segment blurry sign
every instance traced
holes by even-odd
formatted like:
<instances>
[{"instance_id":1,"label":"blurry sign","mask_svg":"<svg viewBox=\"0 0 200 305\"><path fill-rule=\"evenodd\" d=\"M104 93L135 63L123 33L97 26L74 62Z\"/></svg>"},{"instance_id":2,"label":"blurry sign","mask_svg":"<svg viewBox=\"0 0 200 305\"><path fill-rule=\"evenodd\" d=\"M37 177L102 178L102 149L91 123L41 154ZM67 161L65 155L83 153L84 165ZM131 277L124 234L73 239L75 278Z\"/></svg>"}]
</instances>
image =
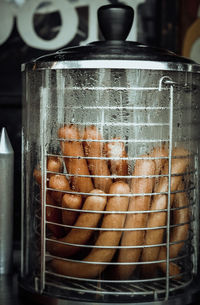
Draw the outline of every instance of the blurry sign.
<instances>
[{"instance_id":1,"label":"blurry sign","mask_svg":"<svg viewBox=\"0 0 200 305\"><path fill-rule=\"evenodd\" d=\"M78 30L78 22L79 24L78 15L76 9L84 6L88 7L88 37L83 43L85 44L98 39L98 30L97 11L100 6L111 3L107 0L78 0L74 1L66 0L28 0L22 5L18 6L8 2L1 1L0 2L0 44L3 44L9 37L13 28L15 17L16 21L17 29L21 37L26 44L31 47L43 50L55 50L67 45L75 36ZM46 40L39 36L38 35L35 30L33 20L35 14L42 11L43 14L54 11L59 12L61 19L61 24L59 32L56 37L50 40ZM137 40L137 15L135 12L135 18L133 27L128 37L128 40ZM123 3L132 6L136 13L138 4L145 2L145 0L123 0ZM43 9L41 11L42 4L46 4Z\"/></svg>"},{"instance_id":2,"label":"blurry sign","mask_svg":"<svg viewBox=\"0 0 200 305\"><path fill-rule=\"evenodd\" d=\"M188 57L195 61L195 62L200 63L200 4L199 6L196 20L192 23L188 29L187 29L183 44L183 51L182 49L183 56Z\"/></svg>"}]
</instances>

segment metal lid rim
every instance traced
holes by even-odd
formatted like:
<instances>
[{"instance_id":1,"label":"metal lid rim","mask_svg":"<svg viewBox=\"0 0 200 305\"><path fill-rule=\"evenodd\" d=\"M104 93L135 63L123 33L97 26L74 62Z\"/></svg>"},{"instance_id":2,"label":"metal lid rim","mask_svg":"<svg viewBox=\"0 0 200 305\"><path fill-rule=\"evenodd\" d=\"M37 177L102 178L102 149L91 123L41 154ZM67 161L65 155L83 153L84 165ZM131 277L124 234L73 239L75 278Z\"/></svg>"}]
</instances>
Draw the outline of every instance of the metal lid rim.
<instances>
[{"instance_id":1,"label":"metal lid rim","mask_svg":"<svg viewBox=\"0 0 200 305\"><path fill-rule=\"evenodd\" d=\"M118 60L86 60L64 61L42 62L37 62L33 61L28 63L22 64L21 69L22 71L29 70L44 70L48 69L53 70L61 69L65 70L70 69L127 69L150 70L161 70L170 71L185 72L200 73L200 65L198 64L180 63L160 61L132 60Z\"/></svg>"}]
</instances>

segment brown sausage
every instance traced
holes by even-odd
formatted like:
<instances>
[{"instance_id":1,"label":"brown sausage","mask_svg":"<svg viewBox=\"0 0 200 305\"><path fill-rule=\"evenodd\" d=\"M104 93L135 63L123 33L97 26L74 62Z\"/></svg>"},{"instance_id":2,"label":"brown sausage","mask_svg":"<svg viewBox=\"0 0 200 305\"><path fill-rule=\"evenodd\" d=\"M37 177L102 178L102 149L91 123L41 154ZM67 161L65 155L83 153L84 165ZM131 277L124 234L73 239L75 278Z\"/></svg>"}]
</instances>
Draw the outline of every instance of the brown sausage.
<instances>
[{"instance_id":1,"label":"brown sausage","mask_svg":"<svg viewBox=\"0 0 200 305\"><path fill-rule=\"evenodd\" d=\"M81 209L82 205L82 196L78 194L64 194L63 198L62 199L62 206L63 208L72 209ZM78 215L79 214L75 211L66 210L62 210L62 221L64 225L73 225ZM68 229L70 228L66 228L66 231L70 230Z\"/></svg>"},{"instance_id":2,"label":"brown sausage","mask_svg":"<svg viewBox=\"0 0 200 305\"><path fill-rule=\"evenodd\" d=\"M127 176L128 174L128 164L127 160L121 159L122 158L127 158L127 155L124 144L122 141L121 143L119 138L115 138L112 140L117 140L117 143L116 141L107 143L105 146L105 148L106 154L108 158L118 158L120 159L113 159L109 160L109 164L111 173L112 175L121 176ZM115 180L117 181L122 180L126 182L126 179L120 178L120 177Z\"/></svg>"},{"instance_id":3,"label":"brown sausage","mask_svg":"<svg viewBox=\"0 0 200 305\"><path fill-rule=\"evenodd\" d=\"M181 174L185 172L189 162L188 151L182 148L175 148L172 153L172 156L178 158L172 158L171 165L171 175L176 174L180 174L177 176L171 176L171 192L176 191L179 184L182 178ZM165 229L151 229L146 231L145 240L145 245L155 245L159 244L163 242L164 232ZM154 212L149 215L147 227L150 228L165 226L167 217L166 212ZM158 211L167 208L168 198L167 194L154 195L152 202L151 210L156 210ZM157 260L160 248L159 246L155 247L147 247L143 249L142 256L142 262L149 262ZM161 177L156 191L160 193L168 191L168 177ZM163 175L167 175L169 172L169 165L167 161L162 172ZM170 202L173 202L174 195L171 194ZM145 264L143 268L145 273L146 269ZM180 158L183 156L185 158Z\"/></svg>"},{"instance_id":4,"label":"brown sausage","mask_svg":"<svg viewBox=\"0 0 200 305\"><path fill-rule=\"evenodd\" d=\"M56 208L50 207L46 207L46 220L50 222L58 223L58 224L62 223L62 217L61 210ZM53 157L48 157L47 162L47 170L53 172L53 171L57 172L61 171L62 167L62 165L61 160L57 157L55 157L51 156ZM47 226L54 236L59 238L63 236L64 234L64 228L61 226L48 223L47 222ZM46 204L56 206L57 204L56 202L51 195L51 192L47 191L46 194ZM41 174L41 170L39 169L35 169L34 172L34 177L41 188L42 181ZM46 176L50 177L54 174L49 174ZM42 194L40 194L41 199L42 198Z\"/></svg>"},{"instance_id":5,"label":"brown sausage","mask_svg":"<svg viewBox=\"0 0 200 305\"><path fill-rule=\"evenodd\" d=\"M82 199L81 195L71 194L65 194L56 192L52 192L52 195L57 202L58 203L62 202L62 207L66 208L77 209L81 208L82 203ZM68 181L65 176L61 176L57 175L52 178L53 174L48 174L50 175L50 179L49 183L50 187L61 190L68 190L70 189ZM59 172L62 168L62 163L60 158L54 157L48 157L47 167L49 171ZM66 225L71 225L74 223L78 213L67 210L62 210L62 223Z\"/></svg>"},{"instance_id":6,"label":"brown sausage","mask_svg":"<svg viewBox=\"0 0 200 305\"><path fill-rule=\"evenodd\" d=\"M152 193L153 188L154 184L154 178L133 178L131 185L131 193L135 194ZM145 232L144 230L128 231L124 231L121 242L121 246L139 246L143 245ZM153 160L143 159L138 159L136 162L133 174L133 176L151 176L155 174L155 163ZM141 229L146 227L147 223L148 213L137 213L135 214L128 214L126 220L125 224L125 228L141 228ZM146 211L150 209L151 196L135 196L131 197L128 211ZM129 263L138 261L142 250L142 248L123 248L119 250L118 261L120 263L124 262ZM126 264L128 265L121 265L117 265L115 270L116 278L123 279L128 279L131 275L135 269L136 265Z\"/></svg>"},{"instance_id":7,"label":"brown sausage","mask_svg":"<svg viewBox=\"0 0 200 305\"><path fill-rule=\"evenodd\" d=\"M51 191L51 195L56 202L61 206L62 198L64 194L63 192L58 192L61 191L69 191L70 189L69 183L67 179L64 175L60 175L56 174L50 177L49 184L49 188L55 189L57 191Z\"/></svg>"},{"instance_id":8,"label":"brown sausage","mask_svg":"<svg viewBox=\"0 0 200 305\"><path fill-rule=\"evenodd\" d=\"M55 208L46 206L46 221L52 222L60 224L62 223L62 215L60 209ZM47 226L54 236L58 238L65 235L64 234L65 232L63 227L58 225L47 223ZM49 192L47 192L46 195L46 204L56 206L57 204L53 198L51 196Z\"/></svg>"},{"instance_id":9,"label":"brown sausage","mask_svg":"<svg viewBox=\"0 0 200 305\"><path fill-rule=\"evenodd\" d=\"M61 141L61 147L63 155L71 158L64 158L65 163L68 173L72 175L70 178L72 187L72 189L78 192L88 193L94 189L91 178L89 177L82 177L78 175L90 175L87 164L86 159L84 159L84 152L83 148L82 143L76 140L80 140L80 136L78 130L78 128L74 125L67 125L60 128L58 132L59 138L66 139L66 141ZM79 158L73 158L74 157L81 157Z\"/></svg>"},{"instance_id":10,"label":"brown sausage","mask_svg":"<svg viewBox=\"0 0 200 305\"><path fill-rule=\"evenodd\" d=\"M58 240L62 242L69 243L78 244L74 246L58 243L56 241L48 241L48 249L50 253L58 256L65 257L70 257L81 249L78 245L83 245L87 243L94 232L97 225L103 213L94 212L97 211L103 211L105 208L107 200L107 196L101 196L106 193L100 190L95 189L89 193L95 195L89 195L86 199L83 205L82 210L87 210L92 212L81 212L74 225L76 227L82 227L83 229L78 229L74 228L64 237ZM91 228L95 229L84 229L84 228Z\"/></svg>"},{"instance_id":11,"label":"brown sausage","mask_svg":"<svg viewBox=\"0 0 200 305\"><path fill-rule=\"evenodd\" d=\"M53 156L49 156L47 159L47 171L57 172L61 172L62 168L62 163L60 158L58 157ZM35 168L33 174L34 177L37 183L40 185L42 184L41 175L41 169ZM48 178L55 174L49 173L47 175Z\"/></svg>"},{"instance_id":12,"label":"brown sausage","mask_svg":"<svg viewBox=\"0 0 200 305\"><path fill-rule=\"evenodd\" d=\"M49 156L47 160L47 170L53 172L60 173L62 170L62 163L61 158L53 156ZM48 176L49 177L53 175L52 173L49 173Z\"/></svg>"},{"instance_id":13,"label":"brown sausage","mask_svg":"<svg viewBox=\"0 0 200 305\"><path fill-rule=\"evenodd\" d=\"M163 146L159 147L157 147L153 149L153 150L150 154L151 157L155 158L154 161L156 166L155 171L155 175L160 175L165 163L167 162L167 159L164 158L168 157L168 150ZM159 178L158 176L155 180L154 190L156 193L156 189L158 186Z\"/></svg>"},{"instance_id":14,"label":"brown sausage","mask_svg":"<svg viewBox=\"0 0 200 305\"><path fill-rule=\"evenodd\" d=\"M41 170L36 168L35 168L33 172L33 175L35 179L39 186L40 185L41 187L42 181L41 174Z\"/></svg>"},{"instance_id":15,"label":"brown sausage","mask_svg":"<svg viewBox=\"0 0 200 305\"><path fill-rule=\"evenodd\" d=\"M82 278L95 278L103 272L107 265L112 259L116 251L116 248L119 244L122 232L121 231L109 230L109 229L120 229L124 227L125 213L112 213L118 211L127 211L128 207L129 197L127 196L123 196L123 194L129 194L129 187L124 181L119 181L112 184L110 190L110 194L114 195L109 199L106 207L106 211L110 211L111 213L105 214L101 227L108 230L101 231L95 245L100 248L93 248L86 258L81 262L75 262L63 261L60 259L54 259L52 262L52 266L55 271L62 274ZM122 196L115 196L114 194L119 194ZM97 264L100 263L106 263L104 264ZM102 248L107 246L108 248ZM114 248L109 248L110 246Z\"/></svg>"},{"instance_id":16,"label":"brown sausage","mask_svg":"<svg viewBox=\"0 0 200 305\"><path fill-rule=\"evenodd\" d=\"M161 173L165 164L168 160L166 159L168 156L168 150L165 146L165 145L160 146L162 147L156 147L151 151L150 156L151 157L156 159L153 159L155 163L155 175L158 177L155 177L155 181L153 189L153 192L157 192L157 190L160 178L159 176ZM155 264L148 264L143 267L143 268L145 272L145 277L151 275L152 277L155 273L157 268L156 268Z\"/></svg>"},{"instance_id":17,"label":"brown sausage","mask_svg":"<svg viewBox=\"0 0 200 305\"><path fill-rule=\"evenodd\" d=\"M84 144L85 156L90 157L103 158L104 156L103 147L103 143L102 142L98 142L98 140L102 140L102 137L98 130L97 130L95 126L89 126L85 128L84 137L83 137L85 141ZM88 159L88 163L89 169L92 175L102 176L110 176L110 174L106 160L102 159ZM96 188L103 190L107 194L112 183L112 179L109 177L94 177L94 182L95 188ZM95 140L94 142L89 140Z\"/></svg>"},{"instance_id":18,"label":"brown sausage","mask_svg":"<svg viewBox=\"0 0 200 305\"><path fill-rule=\"evenodd\" d=\"M173 202L173 206L175 210L173 212L173 224L178 225L180 226L177 226L173 227L170 231L170 237L169 258L173 258L177 257L181 249L184 245L184 242L188 237L189 226L188 221L189 223L189 210L188 206L189 204L189 200L187 195L186 192L180 192L180 191L184 190L184 184L182 181L179 185L178 189L178 193L175 194L175 197ZM169 268L169 274L170 276L177 275L180 271L178 266L173 263L173 265L170 261L171 268ZM160 251L158 260L163 260L167 258L166 251L166 247L162 246ZM167 264L165 263L160 263L159 265L163 272L166 273Z\"/></svg>"}]
</instances>

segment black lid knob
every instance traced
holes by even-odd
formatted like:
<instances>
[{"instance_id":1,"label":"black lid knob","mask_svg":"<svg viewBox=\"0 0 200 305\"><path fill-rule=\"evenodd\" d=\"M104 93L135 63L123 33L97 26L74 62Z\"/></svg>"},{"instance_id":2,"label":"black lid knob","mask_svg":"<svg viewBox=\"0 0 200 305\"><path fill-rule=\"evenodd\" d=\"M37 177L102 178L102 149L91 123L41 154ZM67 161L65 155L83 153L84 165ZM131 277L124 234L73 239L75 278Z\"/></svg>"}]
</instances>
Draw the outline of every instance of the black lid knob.
<instances>
[{"instance_id":1,"label":"black lid knob","mask_svg":"<svg viewBox=\"0 0 200 305\"><path fill-rule=\"evenodd\" d=\"M127 37L129 33L133 23L134 13L134 9L133 11L132 7L121 4L114 5L110 4L112 5L106 5L99 8L98 13L98 19L100 28L103 35L106 40L125 40Z\"/></svg>"}]
</instances>

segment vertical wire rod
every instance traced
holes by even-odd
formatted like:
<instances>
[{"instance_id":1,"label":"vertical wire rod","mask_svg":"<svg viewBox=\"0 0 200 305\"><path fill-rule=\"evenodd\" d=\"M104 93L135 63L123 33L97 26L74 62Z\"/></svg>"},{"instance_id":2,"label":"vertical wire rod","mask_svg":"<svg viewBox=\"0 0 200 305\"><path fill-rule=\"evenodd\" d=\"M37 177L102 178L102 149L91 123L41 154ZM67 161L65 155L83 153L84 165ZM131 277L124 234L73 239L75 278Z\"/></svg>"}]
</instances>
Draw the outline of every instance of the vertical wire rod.
<instances>
[{"instance_id":1,"label":"vertical wire rod","mask_svg":"<svg viewBox=\"0 0 200 305\"><path fill-rule=\"evenodd\" d=\"M168 300L169 296L169 268L170 248L170 244L169 246L170 240L170 217L171 189L171 168L172 154L172 150L173 130L173 85L170 85L170 111L169 134L169 158L168 175L169 173L168 180L168 189L167 216L167 220L166 245L167 243L166 250L166 257L167 261L166 262L167 266L166 271L166 292L165 299Z\"/></svg>"},{"instance_id":2,"label":"vertical wire rod","mask_svg":"<svg viewBox=\"0 0 200 305\"><path fill-rule=\"evenodd\" d=\"M21 155L21 170L22 174L21 185L21 203L22 201L21 208L21 267L20 269L21 277L23 277L25 273L24 259L25 247L24 241L25 235L24 229L25 217L25 200L24 181L24 167L25 162L24 153L25 139L24 128L22 128L22 149L23 151Z\"/></svg>"},{"instance_id":3,"label":"vertical wire rod","mask_svg":"<svg viewBox=\"0 0 200 305\"><path fill-rule=\"evenodd\" d=\"M193 223L193 229L195 233L196 237L195 239L194 237L194 246L193 263L194 273L197 273L198 271L198 267L199 249L199 206L200 205L196 204L194 210L193 210L195 213L195 220ZM196 187L194 191L194 201L197 203L199 202L199 179L198 181L199 173L199 160L198 158L199 152L198 153L195 157L195 167L197 170L196 174L195 175L195 183ZM199 150L199 148L197 149Z\"/></svg>"},{"instance_id":4,"label":"vertical wire rod","mask_svg":"<svg viewBox=\"0 0 200 305\"><path fill-rule=\"evenodd\" d=\"M42 166L41 170L42 176L42 182L41 201L42 205L41 210L41 265L40 288L40 292L42 293L45 287L45 269L46 263L45 259L46 247L45 241L46 233L46 191L47 186L46 185L47 178L46 167L46 145L46 125L47 127L46 120L46 104L48 100L48 93L46 89L42 89L41 96L42 94L41 103L42 101L41 110L41 116L42 120L41 124L42 128L41 133L41 141L42 145L41 156L41 162Z\"/></svg>"}]
</instances>

